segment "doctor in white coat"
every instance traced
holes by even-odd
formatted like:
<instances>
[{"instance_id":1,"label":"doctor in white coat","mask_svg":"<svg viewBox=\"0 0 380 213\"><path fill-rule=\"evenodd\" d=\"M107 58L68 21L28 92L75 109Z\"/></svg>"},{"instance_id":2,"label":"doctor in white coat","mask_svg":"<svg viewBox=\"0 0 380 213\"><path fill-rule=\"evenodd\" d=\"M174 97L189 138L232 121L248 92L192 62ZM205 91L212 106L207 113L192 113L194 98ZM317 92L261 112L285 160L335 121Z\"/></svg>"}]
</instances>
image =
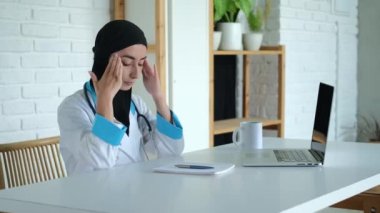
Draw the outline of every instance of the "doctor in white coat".
<instances>
[{"instance_id":1,"label":"doctor in white coat","mask_svg":"<svg viewBox=\"0 0 380 213\"><path fill-rule=\"evenodd\" d=\"M91 80L85 83L83 89L66 98L58 108L58 122L60 130L60 149L69 175L117 166L164 156L180 155L184 147L183 132L182 127L177 117L169 108L160 87L157 70L149 65L147 58L147 43L143 31L134 24L125 20L116 20L108 23L98 32L93 49L94 55L94 61L92 72L90 72ZM132 94L132 87L141 74L147 92L151 94L157 109L157 113L153 115L140 97Z\"/></svg>"}]
</instances>

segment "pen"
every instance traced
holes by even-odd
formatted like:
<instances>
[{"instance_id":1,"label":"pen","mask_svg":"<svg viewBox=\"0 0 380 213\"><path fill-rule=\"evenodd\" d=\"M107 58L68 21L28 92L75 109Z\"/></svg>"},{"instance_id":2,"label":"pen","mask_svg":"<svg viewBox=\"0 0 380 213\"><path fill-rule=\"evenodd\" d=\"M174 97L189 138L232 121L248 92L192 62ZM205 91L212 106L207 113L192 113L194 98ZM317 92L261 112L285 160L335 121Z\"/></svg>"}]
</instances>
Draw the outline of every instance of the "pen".
<instances>
[{"instance_id":1,"label":"pen","mask_svg":"<svg viewBox=\"0 0 380 213\"><path fill-rule=\"evenodd\" d=\"M194 169L214 169L214 167L208 166L197 165L183 164L176 164L175 166L178 168Z\"/></svg>"}]
</instances>

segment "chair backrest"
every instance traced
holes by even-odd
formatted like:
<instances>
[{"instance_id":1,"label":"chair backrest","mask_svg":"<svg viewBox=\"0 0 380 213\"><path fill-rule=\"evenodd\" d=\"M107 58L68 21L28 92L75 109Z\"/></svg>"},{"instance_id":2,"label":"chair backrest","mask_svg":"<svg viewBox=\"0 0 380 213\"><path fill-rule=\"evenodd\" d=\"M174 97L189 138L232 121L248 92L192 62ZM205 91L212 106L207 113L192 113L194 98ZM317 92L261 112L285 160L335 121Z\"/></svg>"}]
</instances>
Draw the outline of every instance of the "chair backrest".
<instances>
[{"instance_id":1,"label":"chair backrest","mask_svg":"<svg viewBox=\"0 0 380 213\"><path fill-rule=\"evenodd\" d=\"M68 176L67 175L63 160L60 153L59 146L59 137L52 137L48 138L27 141L4 144L0 144L0 189L10 188L35 183L60 178Z\"/></svg>"}]
</instances>

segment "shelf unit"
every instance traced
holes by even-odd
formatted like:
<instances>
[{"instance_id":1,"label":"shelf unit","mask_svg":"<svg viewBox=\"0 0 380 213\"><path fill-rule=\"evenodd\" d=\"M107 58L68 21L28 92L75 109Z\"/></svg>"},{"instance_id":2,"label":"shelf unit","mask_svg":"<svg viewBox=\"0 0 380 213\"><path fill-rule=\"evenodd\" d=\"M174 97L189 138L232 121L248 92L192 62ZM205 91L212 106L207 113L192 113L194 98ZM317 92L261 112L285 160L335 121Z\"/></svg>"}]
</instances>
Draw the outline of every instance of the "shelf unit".
<instances>
[{"instance_id":1,"label":"shelf unit","mask_svg":"<svg viewBox=\"0 0 380 213\"><path fill-rule=\"evenodd\" d=\"M214 146L214 136L217 135L231 132L238 127L242 121L259 121L263 123L263 127L267 129L276 129L279 137L284 137L284 111L285 95L284 91L285 81L285 47L281 45L261 47L259 51L236 50L232 51L213 50L213 31L214 27L213 14L213 0L209 0L209 42L209 80L210 78L209 89L210 100L209 107L209 127L210 127L209 144L210 148ZM214 121L214 55L243 55L243 117L241 118L229 119ZM251 64L250 56L264 56L267 55L277 55L278 63L278 102L277 119L270 119L255 117L250 117L250 111L249 113L250 105L250 62Z\"/></svg>"}]
</instances>

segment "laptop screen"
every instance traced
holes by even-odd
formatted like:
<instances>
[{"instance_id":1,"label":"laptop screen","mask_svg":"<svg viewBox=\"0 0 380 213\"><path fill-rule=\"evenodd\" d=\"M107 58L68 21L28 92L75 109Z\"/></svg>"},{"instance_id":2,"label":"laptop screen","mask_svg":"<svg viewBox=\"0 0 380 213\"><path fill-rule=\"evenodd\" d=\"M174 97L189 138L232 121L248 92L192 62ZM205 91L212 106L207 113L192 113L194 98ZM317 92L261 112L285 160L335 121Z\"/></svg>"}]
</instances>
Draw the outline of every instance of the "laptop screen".
<instances>
[{"instance_id":1,"label":"laptop screen","mask_svg":"<svg viewBox=\"0 0 380 213\"><path fill-rule=\"evenodd\" d=\"M332 107L332 103L334 90L334 87L320 82L316 110L315 114L314 125L312 135L311 149L321 152L322 155L324 155L326 147L328 132L330 120L330 116Z\"/></svg>"}]
</instances>

